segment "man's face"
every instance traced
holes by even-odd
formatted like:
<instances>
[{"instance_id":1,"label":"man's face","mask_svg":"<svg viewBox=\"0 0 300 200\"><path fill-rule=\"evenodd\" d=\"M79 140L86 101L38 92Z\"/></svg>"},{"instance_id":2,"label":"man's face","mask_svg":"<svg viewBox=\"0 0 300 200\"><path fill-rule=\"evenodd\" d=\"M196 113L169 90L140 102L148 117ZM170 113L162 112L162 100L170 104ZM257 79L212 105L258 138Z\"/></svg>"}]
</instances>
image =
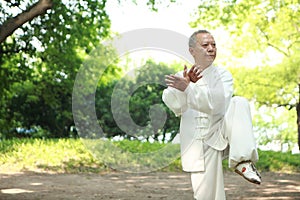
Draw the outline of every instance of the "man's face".
<instances>
[{"instance_id":1,"label":"man's face","mask_svg":"<svg viewBox=\"0 0 300 200\"><path fill-rule=\"evenodd\" d=\"M208 33L200 33L196 35L197 40L196 43L197 44L193 47L190 47L189 51L194 58L195 59L195 63L200 65L200 66L205 68L212 64L216 57L216 54L217 50L215 41L212 35Z\"/></svg>"}]
</instances>

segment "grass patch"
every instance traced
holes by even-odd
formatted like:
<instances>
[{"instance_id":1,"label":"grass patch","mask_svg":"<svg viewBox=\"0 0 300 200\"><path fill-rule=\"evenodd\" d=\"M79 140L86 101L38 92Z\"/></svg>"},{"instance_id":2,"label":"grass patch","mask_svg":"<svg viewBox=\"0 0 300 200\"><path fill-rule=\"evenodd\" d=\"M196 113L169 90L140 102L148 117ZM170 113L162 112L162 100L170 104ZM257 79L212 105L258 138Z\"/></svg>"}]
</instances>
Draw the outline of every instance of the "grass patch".
<instances>
[{"instance_id":1,"label":"grass patch","mask_svg":"<svg viewBox=\"0 0 300 200\"><path fill-rule=\"evenodd\" d=\"M104 165L95 159L86 149L80 140L72 139L49 139L45 140L39 139L14 139L10 140L0 140L0 151L1 155L0 160L0 172L15 171L45 171L70 173L89 172L97 172L107 169Z\"/></svg>"},{"instance_id":2,"label":"grass patch","mask_svg":"<svg viewBox=\"0 0 300 200\"><path fill-rule=\"evenodd\" d=\"M259 153L260 159L257 164L257 166L260 170L265 171L282 172L291 173L296 172L300 173L300 154L283 153L279 152L269 151L260 151Z\"/></svg>"},{"instance_id":3,"label":"grass patch","mask_svg":"<svg viewBox=\"0 0 300 200\"><path fill-rule=\"evenodd\" d=\"M110 167L115 165L124 166L124 170L128 169L133 166L133 171L138 170L149 170L153 169L161 171L170 171L174 172L181 171L181 162L178 155L179 149L179 145L170 145L158 143L144 143L137 141L127 141L113 142L105 141L93 146L89 144L89 148L86 148L86 143L79 139L13 139L11 140L0 140L0 172L23 171L37 171L63 173L97 173L112 170ZM260 171L267 171L291 173L300 173L300 155L293 155L290 153L284 153L269 151L259 151L260 160L255 164ZM228 161L224 159L223 164L225 170L228 170ZM89 150L95 153L93 157Z\"/></svg>"}]
</instances>

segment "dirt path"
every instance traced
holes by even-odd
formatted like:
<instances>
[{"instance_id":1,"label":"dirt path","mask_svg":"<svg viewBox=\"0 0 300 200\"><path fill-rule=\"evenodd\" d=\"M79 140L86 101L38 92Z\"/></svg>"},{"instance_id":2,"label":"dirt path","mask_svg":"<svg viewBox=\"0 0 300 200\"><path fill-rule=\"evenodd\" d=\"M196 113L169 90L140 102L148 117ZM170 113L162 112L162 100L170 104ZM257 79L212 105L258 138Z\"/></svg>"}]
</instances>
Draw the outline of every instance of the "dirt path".
<instances>
[{"instance_id":1,"label":"dirt path","mask_svg":"<svg viewBox=\"0 0 300 200\"><path fill-rule=\"evenodd\" d=\"M188 173L159 173L137 174L116 173L104 174L41 174L29 172L30 173L0 174L0 200L76 200L80 199L85 200L171 200L192 200L192 192ZM244 179L232 172L225 172L225 178L226 194L228 200L239 199L255 200L260 199L272 199L283 200L287 199L300 200L300 174L286 174L262 173L263 178L263 182L260 186L248 183Z\"/></svg>"}]
</instances>

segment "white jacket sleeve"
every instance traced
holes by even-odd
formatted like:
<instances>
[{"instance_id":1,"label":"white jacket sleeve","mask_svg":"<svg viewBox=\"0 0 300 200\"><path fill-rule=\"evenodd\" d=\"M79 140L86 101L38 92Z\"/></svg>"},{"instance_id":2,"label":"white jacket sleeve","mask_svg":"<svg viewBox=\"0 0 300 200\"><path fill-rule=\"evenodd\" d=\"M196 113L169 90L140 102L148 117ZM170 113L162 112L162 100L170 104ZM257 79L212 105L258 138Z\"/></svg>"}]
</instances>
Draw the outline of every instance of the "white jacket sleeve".
<instances>
[{"instance_id":1,"label":"white jacket sleeve","mask_svg":"<svg viewBox=\"0 0 300 200\"><path fill-rule=\"evenodd\" d=\"M184 92L186 95L187 102L187 106L192 109L209 114L215 115L221 114L223 115L226 111L228 107L230 99L233 93L233 82L231 74L227 71L223 69L222 70L214 69L216 73L211 73L207 76L203 76L203 78L199 80L195 83L190 83L186 90Z\"/></svg>"},{"instance_id":2,"label":"white jacket sleeve","mask_svg":"<svg viewBox=\"0 0 300 200\"><path fill-rule=\"evenodd\" d=\"M205 83L204 79L200 79L195 83L190 83L189 85L184 92L186 93L187 99L187 103L189 108L205 113L209 114L213 108L212 100L210 92L207 83Z\"/></svg>"},{"instance_id":3,"label":"white jacket sleeve","mask_svg":"<svg viewBox=\"0 0 300 200\"><path fill-rule=\"evenodd\" d=\"M171 87L169 87L163 91L162 99L167 106L167 107L173 111L176 116L180 116L182 113L186 111L187 107L187 102L186 95L183 91L182 93L181 91Z\"/></svg>"}]
</instances>

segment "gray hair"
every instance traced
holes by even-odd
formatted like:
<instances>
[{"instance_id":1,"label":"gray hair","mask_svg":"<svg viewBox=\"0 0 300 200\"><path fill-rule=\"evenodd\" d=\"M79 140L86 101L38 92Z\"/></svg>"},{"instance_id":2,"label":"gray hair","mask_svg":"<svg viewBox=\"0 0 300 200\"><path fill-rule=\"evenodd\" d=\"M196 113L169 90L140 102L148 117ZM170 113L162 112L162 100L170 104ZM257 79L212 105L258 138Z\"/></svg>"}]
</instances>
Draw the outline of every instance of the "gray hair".
<instances>
[{"instance_id":1,"label":"gray hair","mask_svg":"<svg viewBox=\"0 0 300 200\"><path fill-rule=\"evenodd\" d=\"M196 36L199 34L204 33L212 34L208 31L206 30L199 30L197 31L196 31L190 36L188 45L190 46L188 47L194 47L196 44L197 40Z\"/></svg>"}]
</instances>

